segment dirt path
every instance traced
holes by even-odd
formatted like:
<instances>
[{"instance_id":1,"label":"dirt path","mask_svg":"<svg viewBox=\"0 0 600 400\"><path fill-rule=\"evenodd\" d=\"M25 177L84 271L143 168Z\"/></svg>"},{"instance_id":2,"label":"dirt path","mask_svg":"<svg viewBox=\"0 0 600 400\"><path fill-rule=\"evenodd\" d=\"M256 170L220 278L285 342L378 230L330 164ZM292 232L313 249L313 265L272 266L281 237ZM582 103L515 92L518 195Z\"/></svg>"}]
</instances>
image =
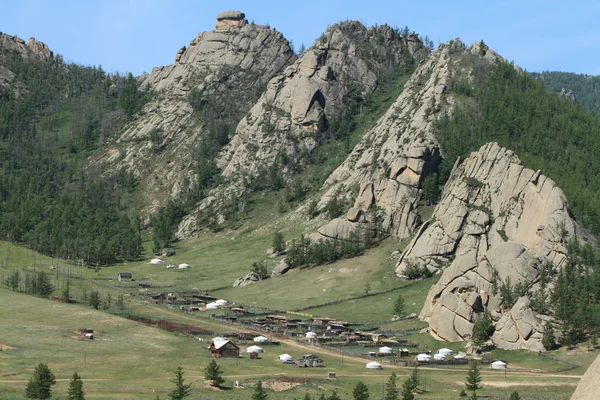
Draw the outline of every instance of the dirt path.
<instances>
[{"instance_id":1,"label":"dirt path","mask_svg":"<svg viewBox=\"0 0 600 400\"><path fill-rule=\"evenodd\" d=\"M322 348L309 345L305 345L289 339L281 339L280 342L292 347L299 348L313 353L316 349L320 353L329 355L338 359L342 358L341 354ZM522 375L543 377L560 378L566 378L581 379L583 375L577 375L559 374L539 372L540 373L525 371L512 371L508 370L507 374L513 376L516 374ZM425 366L419 366L420 369L425 370L431 370L453 372L466 372L469 370L465 368L453 368L453 369ZM369 361L366 359L354 356L343 355L344 360L349 360L360 363L365 363ZM403 369L412 371L414 367L403 366L390 364L386 364L385 368ZM498 371L481 370L482 374L498 375ZM346 376L354 376L352 375L343 375Z\"/></svg>"}]
</instances>

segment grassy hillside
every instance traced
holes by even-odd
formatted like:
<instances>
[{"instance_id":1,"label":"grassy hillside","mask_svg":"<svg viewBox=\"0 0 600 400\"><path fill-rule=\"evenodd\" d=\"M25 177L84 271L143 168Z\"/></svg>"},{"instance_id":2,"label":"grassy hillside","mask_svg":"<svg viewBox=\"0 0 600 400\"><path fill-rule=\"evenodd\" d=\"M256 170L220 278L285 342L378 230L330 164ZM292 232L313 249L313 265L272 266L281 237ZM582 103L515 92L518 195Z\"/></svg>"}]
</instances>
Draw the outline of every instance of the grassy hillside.
<instances>
[{"instance_id":1,"label":"grassy hillside","mask_svg":"<svg viewBox=\"0 0 600 400\"><path fill-rule=\"evenodd\" d=\"M218 361L225 371L226 385L230 387L233 380L240 380L246 388L221 391L206 388L203 378L203 369L209 360L204 345L192 338L166 332L81 306L56 303L0 289L0 302L11 305L11 313L2 312L3 329L1 343L9 347L0 353L0 394L3 399L21 399L25 384L37 362L47 362L58 379L54 392L65 396L69 376L75 371L83 377L87 399L153 399L158 395L164 399L171 386L172 371L180 364L185 370L188 382L192 382L194 389L191 399L250 398L249 386L259 378L264 379L270 387L289 390L277 392L269 390L269 399L300 398L306 393L315 396L324 391L335 389L345 398L349 398L355 381L362 380L367 384L373 396L378 395L391 370L367 372L363 361L284 343L279 346L266 347L261 360L250 360L246 357L237 360L223 359ZM495 373L484 371L484 382L489 386L479 394L505 396L517 387L522 394L537 394L541 398L555 399L566 398L574 389L575 379L563 374L545 377L544 371L552 371L562 366L557 363L536 361L537 354L514 352L504 354L514 368L539 368L541 373ZM421 368L427 391L422 397L426 399L455 398L466 373L462 368L441 370ZM326 369L300 369L275 361L276 356L284 351L295 357L308 352L320 353L327 363ZM79 327L90 327L99 331L95 341L80 340L74 332ZM573 359L591 359L592 355L576 351L569 355ZM412 370L399 368L395 370L402 381ZM326 376L328 371L336 371L337 380L328 380ZM189 323L191 317L177 313ZM222 332L231 330L230 326L221 326ZM202 327L202 320L197 318L196 323Z\"/></svg>"}]
</instances>

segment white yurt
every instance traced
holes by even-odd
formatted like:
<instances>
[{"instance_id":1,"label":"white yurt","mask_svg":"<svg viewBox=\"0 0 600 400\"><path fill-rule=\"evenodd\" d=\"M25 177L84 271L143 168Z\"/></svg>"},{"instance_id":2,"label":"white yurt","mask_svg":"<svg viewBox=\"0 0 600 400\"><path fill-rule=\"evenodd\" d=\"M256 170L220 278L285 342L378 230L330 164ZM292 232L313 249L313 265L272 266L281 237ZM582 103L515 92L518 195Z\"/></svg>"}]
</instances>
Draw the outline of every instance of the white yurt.
<instances>
[{"instance_id":1,"label":"white yurt","mask_svg":"<svg viewBox=\"0 0 600 400\"><path fill-rule=\"evenodd\" d=\"M440 361L445 360L446 360L446 356L445 356L442 354L436 353L434 356L434 360Z\"/></svg>"},{"instance_id":2,"label":"white yurt","mask_svg":"<svg viewBox=\"0 0 600 400\"><path fill-rule=\"evenodd\" d=\"M307 332L305 336L307 337L305 338L314 339L318 337L317 333L313 332Z\"/></svg>"},{"instance_id":3,"label":"white yurt","mask_svg":"<svg viewBox=\"0 0 600 400\"><path fill-rule=\"evenodd\" d=\"M262 353L263 351L263 349L257 346L251 346L247 348L247 352L250 353Z\"/></svg>"},{"instance_id":4,"label":"white yurt","mask_svg":"<svg viewBox=\"0 0 600 400\"><path fill-rule=\"evenodd\" d=\"M452 350L446 348L442 348L437 351L436 354L440 354L444 356L444 357L449 356L451 356L453 354Z\"/></svg>"},{"instance_id":5,"label":"white yurt","mask_svg":"<svg viewBox=\"0 0 600 400\"><path fill-rule=\"evenodd\" d=\"M217 303L213 302L206 304L206 309L218 309L219 307L219 305Z\"/></svg>"},{"instance_id":6,"label":"white yurt","mask_svg":"<svg viewBox=\"0 0 600 400\"><path fill-rule=\"evenodd\" d=\"M391 355L393 351L393 349L389 347L385 346L380 348L379 349L379 354L382 354Z\"/></svg>"},{"instance_id":7,"label":"white yurt","mask_svg":"<svg viewBox=\"0 0 600 400\"><path fill-rule=\"evenodd\" d=\"M371 369L376 370L383 369L381 364L377 362L373 361L374 362L367 363L366 366L367 369Z\"/></svg>"},{"instance_id":8,"label":"white yurt","mask_svg":"<svg viewBox=\"0 0 600 400\"><path fill-rule=\"evenodd\" d=\"M286 353L284 354L279 355L278 359L283 362L284 361L292 361L293 359L294 358L290 355Z\"/></svg>"},{"instance_id":9,"label":"white yurt","mask_svg":"<svg viewBox=\"0 0 600 400\"><path fill-rule=\"evenodd\" d=\"M427 362L431 361L431 356L427 354L423 353L416 355L416 360L419 361L423 362Z\"/></svg>"},{"instance_id":10,"label":"white yurt","mask_svg":"<svg viewBox=\"0 0 600 400\"><path fill-rule=\"evenodd\" d=\"M151 259L150 264L158 265L156 264L163 264L164 262L164 261L158 258Z\"/></svg>"},{"instance_id":11,"label":"white yurt","mask_svg":"<svg viewBox=\"0 0 600 400\"><path fill-rule=\"evenodd\" d=\"M265 343L269 342L269 339L266 337L262 336L258 336L253 339L253 341L256 343Z\"/></svg>"},{"instance_id":12,"label":"white yurt","mask_svg":"<svg viewBox=\"0 0 600 400\"><path fill-rule=\"evenodd\" d=\"M183 263L178 265L178 269L189 269L190 267L190 265L186 263Z\"/></svg>"},{"instance_id":13,"label":"white yurt","mask_svg":"<svg viewBox=\"0 0 600 400\"><path fill-rule=\"evenodd\" d=\"M167 265L167 267L165 268L172 269L177 268L174 266L176 265Z\"/></svg>"},{"instance_id":14,"label":"white yurt","mask_svg":"<svg viewBox=\"0 0 600 400\"><path fill-rule=\"evenodd\" d=\"M507 368L507 364L505 362L501 361L496 361L492 363L491 362L490 367L491 369L504 370Z\"/></svg>"},{"instance_id":15,"label":"white yurt","mask_svg":"<svg viewBox=\"0 0 600 400\"><path fill-rule=\"evenodd\" d=\"M458 354L460 355L456 355L452 358L457 359L463 359L467 358L463 355L462 355Z\"/></svg>"},{"instance_id":16,"label":"white yurt","mask_svg":"<svg viewBox=\"0 0 600 400\"><path fill-rule=\"evenodd\" d=\"M228 301L223 299L219 299L214 302L220 306L226 306L228 303Z\"/></svg>"}]
</instances>

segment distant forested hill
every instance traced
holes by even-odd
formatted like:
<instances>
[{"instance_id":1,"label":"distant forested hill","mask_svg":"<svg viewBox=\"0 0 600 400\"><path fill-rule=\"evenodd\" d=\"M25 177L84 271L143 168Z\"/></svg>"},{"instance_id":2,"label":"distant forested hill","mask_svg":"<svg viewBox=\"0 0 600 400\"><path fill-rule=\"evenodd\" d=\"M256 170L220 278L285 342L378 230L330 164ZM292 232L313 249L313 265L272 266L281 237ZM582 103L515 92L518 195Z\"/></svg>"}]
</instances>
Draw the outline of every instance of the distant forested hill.
<instances>
[{"instance_id":1,"label":"distant forested hill","mask_svg":"<svg viewBox=\"0 0 600 400\"><path fill-rule=\"evenodd\" d=\"M454 160L459 156L465 157L487 142L494 141L514 151L529 168L542 170L564 190L576 218L595 234L600 234L600 157L600 120L596 115L570 100L557 94L550 94L540 81L517 71L512 64L504 63L490 70L483 65L476 67L473 86L466 82L456 81L451 89L459 96L460 101L453 118L442 118L437 127L437 134L448 160ZM448 163L442 172L442 181L446 180L447 170L452 164Z\"/></svg>"},{"instance_id":2,"label":"distant forested hill","mask_svg":"<svg viewBox=\"0 0 600 400\"><path fill-rule=\"evenodd\" d=\"M554 72L546 71L541 73L532 73L531 75L535 78L543 81L547 89L554 92L561 93L571 93L577 103L600 116L600 76L594 76L564 72Z\"/></svg>"},{"instance_id":3,"label":"distant forested hill","mask_svg":"<svg viewBox=\"0 0 600 400\"><path fill-rule=\"evenodd\" d=\"M61 56L50 56L46 58L28 57L24 53L0 44L0 66L13 80L0 91L0 239L24 244L43 253L96 265L110 264L120 260L131 260L137 258L142 250L139 223L125 201L134 190L136 183L131 175L117 173L109 174L86 167L88 157L128 120L143 104L145 94L138 92L134 78L107 75L101 68L85 67L64 62ZM13 82L19 82L19 91L12 90Z\"/></svg>"}]
</instances>

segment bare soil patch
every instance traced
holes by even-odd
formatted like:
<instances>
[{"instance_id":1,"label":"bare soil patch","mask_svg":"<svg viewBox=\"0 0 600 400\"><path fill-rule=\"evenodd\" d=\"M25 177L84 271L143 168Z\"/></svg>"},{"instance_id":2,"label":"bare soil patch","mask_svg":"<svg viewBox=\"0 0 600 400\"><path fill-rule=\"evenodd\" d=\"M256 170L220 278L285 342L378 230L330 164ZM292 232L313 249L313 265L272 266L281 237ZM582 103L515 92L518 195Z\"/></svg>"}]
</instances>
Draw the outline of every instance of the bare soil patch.
<instances>
[{"instance_id":1,"label":"bare soil patch","mask_svg":"<svg viewBox=\"0 0 600 400\"><path fill-rule=\"evenodd\" d=\"M187 324L164 320L156 320L134 316L128 316L127 319L142 323L149 326L165 330L171 332L186 334L197 335L195 334L210 335L215 333L197 326Z\"/></svg>"}]
</instances>

